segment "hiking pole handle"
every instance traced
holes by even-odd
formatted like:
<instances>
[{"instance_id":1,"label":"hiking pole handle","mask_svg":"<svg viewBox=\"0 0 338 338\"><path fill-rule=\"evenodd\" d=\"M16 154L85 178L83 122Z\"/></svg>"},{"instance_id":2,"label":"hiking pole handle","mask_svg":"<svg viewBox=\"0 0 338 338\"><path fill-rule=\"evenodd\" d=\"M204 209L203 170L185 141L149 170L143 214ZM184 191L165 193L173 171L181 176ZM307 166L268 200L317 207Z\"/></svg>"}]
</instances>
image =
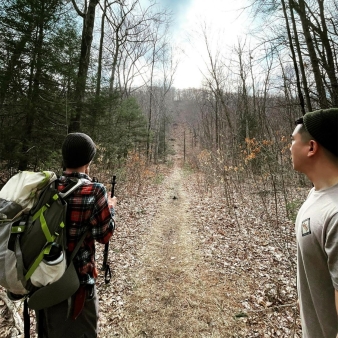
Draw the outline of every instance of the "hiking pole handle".
<instances>
[{"instance_id":1,"label":"hiking pole handle","mask_svg":"<svg viewBox=\"0 0 338 338\"><path fill-rule=\"evenodd\" d=\"M105 284L107 284L110 282L111 276L111 272L110 267L107 263L109 250L109 242L105 244L104 254L102 267L101 270L104 271L105 271ZM112 199L114 196L115 187L116 183L116 175L113 175L111 183L112 187L111 189L111 193L110 195Z\"/></svg>"},{"instance_id":2,"label":"hiking pole handle","mask_svg":"<svg viewBox=\"0 0 338 338\"><path fill-rule=\"evenodd\" d=\"M111 192L111 197L114 197L114 194L116 182L116 175L113 175L113 177L111 183L112 187Z\"/></svg>"}]
</instances>

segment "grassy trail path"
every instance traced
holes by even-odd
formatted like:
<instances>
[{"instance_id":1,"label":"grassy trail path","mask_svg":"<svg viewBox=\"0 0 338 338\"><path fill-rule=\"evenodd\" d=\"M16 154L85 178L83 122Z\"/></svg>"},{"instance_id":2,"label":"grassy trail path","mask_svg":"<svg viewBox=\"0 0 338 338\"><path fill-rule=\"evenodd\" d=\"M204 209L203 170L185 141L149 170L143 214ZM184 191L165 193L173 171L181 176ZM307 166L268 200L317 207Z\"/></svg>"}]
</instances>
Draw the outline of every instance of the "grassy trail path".
<instances>
[{"instance_id":1,"label":"grassy trail path","mask_svg":"<svg viewBox=\"0 0 338 338\"><path fill-rule=\"evenodd\" d=\"M158 211L154 222L142 239L144 244L139 256L141 269L134 272L133 280L134 284L133 292L126 301L124 318L121 337L223 337L220 328L227 326L223 319L224 310L226 306L225 300L227 292L225 284L219 281L219 277L212 275L207 267L199 250L199 235L198 230L194 223L194 217L198 217L201 210L193 210L190 205L191 199L197 198L187 191L185 184L188 179L181 165L182 156L182 138L179 143L175 142L176 154L173 159L174 164L169 174L162 183L162 189L164 196L162 203L157 207ZM175 140L181 135L174 135Z\"/></svg>"}]
</instances>

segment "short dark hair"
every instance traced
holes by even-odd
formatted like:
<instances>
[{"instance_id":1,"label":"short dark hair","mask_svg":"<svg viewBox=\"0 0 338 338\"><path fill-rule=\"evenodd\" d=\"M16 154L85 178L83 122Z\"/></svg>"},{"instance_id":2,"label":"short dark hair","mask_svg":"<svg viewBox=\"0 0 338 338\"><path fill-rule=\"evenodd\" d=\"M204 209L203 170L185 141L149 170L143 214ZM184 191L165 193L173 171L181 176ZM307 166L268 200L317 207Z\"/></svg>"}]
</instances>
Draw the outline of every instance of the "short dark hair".
<instances>
[{"instance_id":1,"label":"short dark hair","mask_svg":"<svg viewBox=\"0 0 338 338\"><path fill-rule=\"evenodd\" d=\"M301 136L302 141L304 142L311 141L309 140L314 139L311 134L307 131L304 124L303 117L299 117L295 122L296 125L301 125L301 128L299 128L298 132Z\"/></svg>"}]
</instances>

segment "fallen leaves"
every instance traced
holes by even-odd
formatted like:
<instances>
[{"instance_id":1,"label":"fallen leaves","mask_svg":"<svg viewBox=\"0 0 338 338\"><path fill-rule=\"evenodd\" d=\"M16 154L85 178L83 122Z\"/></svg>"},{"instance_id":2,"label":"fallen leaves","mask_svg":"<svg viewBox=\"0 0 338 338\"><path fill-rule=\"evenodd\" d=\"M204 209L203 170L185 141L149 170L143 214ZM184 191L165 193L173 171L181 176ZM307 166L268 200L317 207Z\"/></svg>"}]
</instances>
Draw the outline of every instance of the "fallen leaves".
<instances>
[{"instance_id":1,"label":"fallen leaves","mask_svg":"<svg viewBox=\"0 0 338 338\"><path fill-rule=\"evenodd\" d=\"M111 241L108 262L113 272L110 284L105 284L102 270L97 281L100 307L100 338L121 337L140 337L165 336L165 331L159 331L162 323L169 323L166 329L172 328L178 337L183 337L194 330L194 336L253 337L301 337L298 309L296 305L296 277L295 266L296 248L292 222L281 212L277 220L274 216L275 207L265 193L265 205L260 203L249 182L240 190L232 189L232 203L225 197L222 187L214 187L211 196L202 195L198 186L201 176L189 172L182 182L182 188L186 195L184 213L189 215L185 231L178 237L169 224L157 238L155 244L150 235L160 216L166 222L184 198L175 190L176 199L168 198L172 193L165 180L158 183L149 183L138 196L125 195L121 184L116 220L117 228ZM13 324L3 316L1 337L7 337ZM192 237L194 241L188 256L178 254ZM104 246L98 245L96 257L98 266L102 264ZM165 251L163 256L148 255L155 246ZM164 203L170 203L167 218L160 214ZM142 328L135 322L137 317L150 324ZM303 191L296 191L296 198L301 199ZM163 176L168 175L168 169L164 167ZM174 316L174 308L182 318ZM162 318L156 323L153 318ZM140 288L146 288L139 295ZM5 305L0 302L0 309ZM188 324L183 325L184 319Z\"/></svg>"}]
</instances>

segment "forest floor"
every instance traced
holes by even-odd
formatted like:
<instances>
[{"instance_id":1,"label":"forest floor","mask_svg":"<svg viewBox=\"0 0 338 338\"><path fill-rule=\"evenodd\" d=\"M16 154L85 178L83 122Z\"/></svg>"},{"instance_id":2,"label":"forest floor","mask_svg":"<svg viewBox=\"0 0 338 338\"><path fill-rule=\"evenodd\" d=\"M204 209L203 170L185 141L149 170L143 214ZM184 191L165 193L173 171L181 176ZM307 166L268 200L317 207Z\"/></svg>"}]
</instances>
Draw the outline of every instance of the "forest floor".
<instances>
[{"instance_id":1,"label":"forest floor","mask_svg":"<svg viewBox=\"0 0 338 338\"><path fill-rule=\"evenodd\" d=\"M106 285L101 272L97 282L100 305L100 338L121 337L248 337L301 337L298 311L296 306L295 271L295 246L292 221L280 218L278 228L264 212L251 186L233 192L232 206L224 196L222 189L213 188L212 193L205 194L201 188L201 177L183 164L183 145L182 128L178 126L171 137L173 153L168 165L164 165L156 169L157 180L143 187L137 196L127 195L120 197L116 215L117 228L110 245L109 261L113 274L111 282ZM5 302L0 300L0 337L10 337L10 329L15 325ZM101 265L103 246L98 245L97 261ZM14 310L21 312L20 304Z\"/></svg>"},{"instance_id":2,"label":"forest floor","mask_svg":"<svg viewBox=\"0 0 338 338\"><path fill-rule=\"evenodd\" d=\"M178 125L171 138L174 154L171 159L172 165L161 173L163 180L147 187L136 199L128 198L119 204L117 221L119 225L112 245L114 252L111 258L114 274L113 283L107 286L101 285L100 293L101 315L101 337L296 337L300 337L299 315L296 304L295 273L295 245L293 233L293 223L286 218L279 221L278 227L264 214L262 206L249 185L245 191L234 192L233 205L230 210L221 187L206 195L201 188L201 177L183 164L183 129Z\"/></svg>"}]
</instances>

